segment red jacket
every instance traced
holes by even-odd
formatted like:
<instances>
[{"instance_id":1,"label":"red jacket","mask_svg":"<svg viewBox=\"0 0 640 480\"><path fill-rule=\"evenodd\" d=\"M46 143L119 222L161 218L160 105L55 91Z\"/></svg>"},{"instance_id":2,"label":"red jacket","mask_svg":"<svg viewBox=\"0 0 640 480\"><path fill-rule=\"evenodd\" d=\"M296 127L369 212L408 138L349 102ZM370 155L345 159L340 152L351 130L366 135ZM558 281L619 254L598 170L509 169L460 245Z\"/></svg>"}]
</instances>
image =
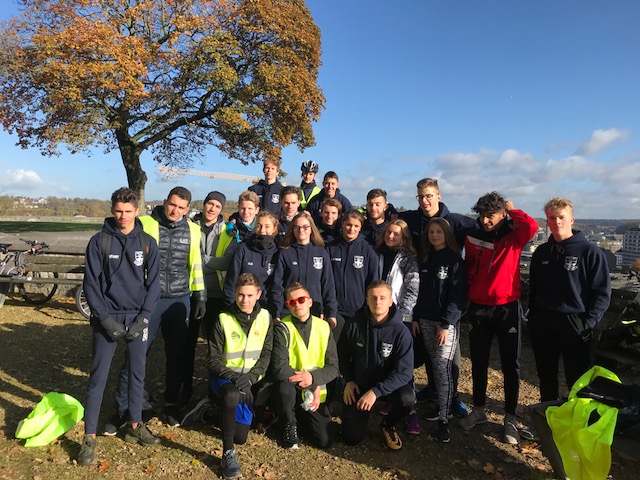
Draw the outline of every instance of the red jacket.
<instances>
[{"instance_id":1,"label":"red jacket","mask_svg":"<svg viewBox=\"0 0 640 480\"><path fill-rule=\"evenodd\" d=\"M468 294L468 300L474 303L487 306L501 305L520 299L520 257L522 249L531 239L538 229L537 221L521 210L514 209L507 212L512 222L505 220L496 231L486 232L480 224L472 231L468 233L465 239L465 261L467 270Z\"/></svg>"}]
</instances>

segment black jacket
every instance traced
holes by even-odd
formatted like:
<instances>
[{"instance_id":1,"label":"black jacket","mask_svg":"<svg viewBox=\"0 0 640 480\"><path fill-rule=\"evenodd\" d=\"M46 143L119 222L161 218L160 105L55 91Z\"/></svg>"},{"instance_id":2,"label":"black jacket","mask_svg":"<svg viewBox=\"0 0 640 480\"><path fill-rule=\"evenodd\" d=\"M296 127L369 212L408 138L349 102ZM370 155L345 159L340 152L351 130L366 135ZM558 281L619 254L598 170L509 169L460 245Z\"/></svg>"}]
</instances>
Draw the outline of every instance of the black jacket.
<instances>
[{"instance_id":1,"label":"black jacket","mask_svg":"<svg viewBox=\"0 0 640 480\"><path fill-rule=\"evenodd\" d=\"M412 380L414 359L413 350L413 341L409 329L403 325L402 317L393 304L389 312L389 319L381 325L376 325L371 318L369 310L365 309L352 318L341 335L338 346L340 369L346 383L353 381L358 384L361 394L372 388L377 397L385 396L406 385Z\"/></svg>"},{"instance_id":2,"label":"black jacket","mask_svg":"<svg viewBox=\"0 0 640 480\"><path fill-rule=\"evenodd\" d=\"M249 187L248 190L256 193L260 198L260 209L269 211L274 214L277 214L280 210L280 195L283 185L278 181L276 181L270 185L263 179L256 184Z\"/></svg>"}]
</instances>

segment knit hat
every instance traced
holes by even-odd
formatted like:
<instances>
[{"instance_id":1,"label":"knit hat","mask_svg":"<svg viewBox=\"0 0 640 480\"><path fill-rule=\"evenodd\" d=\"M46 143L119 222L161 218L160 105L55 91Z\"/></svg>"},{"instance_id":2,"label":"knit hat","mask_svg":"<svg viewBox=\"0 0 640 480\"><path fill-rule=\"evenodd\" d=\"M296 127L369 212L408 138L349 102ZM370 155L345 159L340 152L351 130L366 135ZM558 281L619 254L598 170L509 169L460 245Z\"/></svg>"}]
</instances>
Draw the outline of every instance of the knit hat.
<instances>
[{"instance_id":1,"label":"knit hat","mask_svg":"<svg viewBox=\"0 0 640 480\"><path fill-rule=\"evenodd\" d=\"M217 191L213 191L209 193L208 194L204 200L204 204L211 200L215 200L219 202L222 206L224 208L226 204L226 199L225 195Z\"/></svg>"}]
</instances>

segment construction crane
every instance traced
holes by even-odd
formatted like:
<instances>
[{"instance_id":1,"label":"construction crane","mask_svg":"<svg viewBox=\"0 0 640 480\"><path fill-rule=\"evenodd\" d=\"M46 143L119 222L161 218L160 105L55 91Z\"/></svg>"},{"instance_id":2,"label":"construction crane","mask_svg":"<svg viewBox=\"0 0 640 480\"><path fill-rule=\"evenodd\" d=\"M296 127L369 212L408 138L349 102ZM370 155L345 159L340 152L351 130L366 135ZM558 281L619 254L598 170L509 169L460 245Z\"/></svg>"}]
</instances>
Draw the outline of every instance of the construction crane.
<instances>
[{"instance_id":1,"label":"construction crane","mask_svg":"<svg viewBox=\"0 0 640 480\"><path fill-rule=\"evenodd\" d=\"M260 181L260 177L240 174L221 172L210 172L188 169L165 166L159 166L158 170L162 172L166 177L185 175L191 175L207 177L213 179L223 179L257 183Z\"/></svg>"}]
</instances>

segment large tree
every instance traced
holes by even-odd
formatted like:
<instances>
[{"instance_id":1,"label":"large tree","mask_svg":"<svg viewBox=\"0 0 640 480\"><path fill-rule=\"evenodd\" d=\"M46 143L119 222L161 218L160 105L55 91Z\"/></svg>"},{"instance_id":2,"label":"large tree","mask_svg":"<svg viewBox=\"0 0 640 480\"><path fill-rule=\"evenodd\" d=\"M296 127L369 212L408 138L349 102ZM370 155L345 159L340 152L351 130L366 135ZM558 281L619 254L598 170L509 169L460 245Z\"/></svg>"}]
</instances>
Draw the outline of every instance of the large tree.
<instances>
[{"instance_id":1,"label":"large tree","mask_svg":"<svg viewBox=\"0 0 640 480\"><path fill-rule=\"evenodd\" d=\"M318 119L325 100L316 82L320 63L320 32L303 0L20 0L21 13L0 26L0 120L6 131L17 135L21 147L37 146L45 155L57 155L60 143L74 153L100 145L107 151L119 148L130 186L143 196L147 177L141 166L140 155L149 149L158 163L185 167L212 145L222 153L245 164L279 155L282 148L293 143L301 150L315 143L311 124Z\"/></svg>"}]
</instances>

